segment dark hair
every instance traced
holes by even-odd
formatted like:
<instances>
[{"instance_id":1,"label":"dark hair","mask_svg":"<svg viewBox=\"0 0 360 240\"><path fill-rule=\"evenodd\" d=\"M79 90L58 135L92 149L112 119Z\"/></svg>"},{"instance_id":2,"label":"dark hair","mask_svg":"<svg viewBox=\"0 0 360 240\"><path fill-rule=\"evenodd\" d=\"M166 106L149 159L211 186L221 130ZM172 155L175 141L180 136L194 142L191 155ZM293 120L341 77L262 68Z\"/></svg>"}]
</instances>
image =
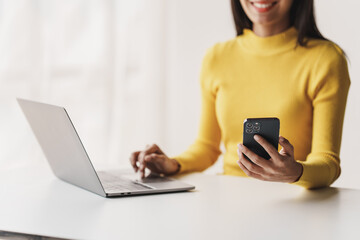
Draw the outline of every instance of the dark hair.
<instances>
[{"instance_id":1,"label":"dark hair","mask_svg":"<svg viewBox=\"0 0 360 240\"><path fill-rule=\"evenodd\" d=\"M294 0L290 10L290 24L295 27L298 31L298 35L297 44L301 46L306 46L307 40L310 39L317 39L328 40L320 32L317 27L314 14L314 5L313 0ZM231 4L233 16L236 28L237 36L242 35L244 28L252 29L252 21L248 18L241 5L240 0L231 0Z\"/></svg>"}]
</instances>

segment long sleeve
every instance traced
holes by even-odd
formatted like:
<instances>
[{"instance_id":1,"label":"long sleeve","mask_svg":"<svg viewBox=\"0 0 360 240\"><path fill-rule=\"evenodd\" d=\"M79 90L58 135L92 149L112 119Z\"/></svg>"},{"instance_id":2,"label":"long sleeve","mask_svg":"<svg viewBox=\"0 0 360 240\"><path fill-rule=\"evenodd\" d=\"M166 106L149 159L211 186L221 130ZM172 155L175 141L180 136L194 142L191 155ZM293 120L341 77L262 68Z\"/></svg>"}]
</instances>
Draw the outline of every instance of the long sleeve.
<instances>
[{"instance_id":1,"label":"long sleeve","mask_svg":"<svg viewBox=\"0 0 360 240\"><path fill-rule=\"evenodd\" d=\"M245 29L243 35L222 43L217 44L209 50L204 59L200 78L202 102L202 109L200 126L198 135L194 143L183 153L178 156L174 157L181 165L181 172L194 171L202 171L214 163L221 153L219 147L221 141L225 145L223 173L227 175L246 176L238 165L237 144L242 142L244 119L251 118L276 117L280 119L280 134L288 139L294 147L295 151L294 159L303 165L303 173L295 184L307 188L317 188L331 185L340 175L340 152L343 122L350 81L346 59L341 49L332 42L319 39L309 39L307 46L297 46L298 31L294 26L282 33L267 37L260 37L251 31Z\"/></svg>"},{"instance_id":2,"label":"long sleeve","mask_svg":"<svg viewBox=\"0 0 360 240\"><path fill-rule=\"evenodd\" d=\"M333 45L328 45L319 58L314 68L313 75L309 84L308 91L309 98L311 99L313 108L313 132L311 148L311 152L307 157L305 161L297 161L303 165L303 173L298 182L294 183L307 188L314 188L328 186L336 180L340 174L340 157L339 159L342 131L345 109L350 82L346 60L340 49Z\"/></svg>"},{"instance_id":3,"label":"long sleeve","mask_svg":"<svg viewBox=\"0 0 360 240\"><path fill-rule=\"evenodd\" d=\"M214 85L214 77L212 73L214 66L213 50L209 49L203 61L200 77L202 106L200 121L200 125L198 135L195 141L186 151L179 155L174 157L179 163L181 167L179 172L198 171L203 171L214 163L218 158L221 153L219 147L221 139L221 134L216 115L215 102L217 89Z\"/></svg>"}]
</instances>

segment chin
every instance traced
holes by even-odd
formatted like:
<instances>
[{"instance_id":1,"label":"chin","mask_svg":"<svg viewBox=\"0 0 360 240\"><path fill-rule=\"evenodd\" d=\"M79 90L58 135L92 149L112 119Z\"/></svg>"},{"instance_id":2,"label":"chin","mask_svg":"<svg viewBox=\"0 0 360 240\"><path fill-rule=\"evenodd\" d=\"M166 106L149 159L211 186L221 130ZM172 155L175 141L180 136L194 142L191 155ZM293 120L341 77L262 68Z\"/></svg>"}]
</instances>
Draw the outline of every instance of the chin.
<instances>
[{"instance_id":1,"label":"chin","mask_svg":"<svg viewBox=\"0 0 360 240\"><path fill-rule=\"evenodd\" d=\"M273 17L261 16L257 16L259 17L255 17L252 21L253 23L261 25L269 25L277 21L275 20L277 19L271 18Z\"/></svg>"}]
</instances>

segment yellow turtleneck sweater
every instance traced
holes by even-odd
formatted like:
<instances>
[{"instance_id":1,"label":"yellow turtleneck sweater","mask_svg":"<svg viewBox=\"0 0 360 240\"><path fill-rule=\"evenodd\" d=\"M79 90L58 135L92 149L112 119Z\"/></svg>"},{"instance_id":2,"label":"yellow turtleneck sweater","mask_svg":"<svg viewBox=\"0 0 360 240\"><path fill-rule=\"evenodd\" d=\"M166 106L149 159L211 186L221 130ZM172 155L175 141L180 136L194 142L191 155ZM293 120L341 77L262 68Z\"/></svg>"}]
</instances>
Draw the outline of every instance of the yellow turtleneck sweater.
<instances>
[{"instance_id":1,"label":"yellow turtleneck sweater","mask_svg":"<svg viewBox=\"0 0 360 240\"><path fill-rule=\"evenodd\" d=\"M295 151L295 159L303 165L303 174L295 184L308 188L327 186L334 182L340 174L340 162L339 155L341 140L343 120L345 110L347 95L350 84L346 60L341 50L332 42L321 40L309 40L306 47L296 46L297 30L293 27L282 33L272 36L263 38L256 35L250 30L245 29L244 34L226 42L217 44L208 51L204 59L200 78L202 98L202 109L199 133L195 142L183 153L178 156L174 157L181 165L181 172L201 171L212 165L218 158L221 153L219 146L222 140L226 150L224 157L224 174L242 176L246 176L238 165L237 144L242 142L244 118L276 117L280 119L280 134L289 140L293 144Z\"/></svg>"}]
</instances>

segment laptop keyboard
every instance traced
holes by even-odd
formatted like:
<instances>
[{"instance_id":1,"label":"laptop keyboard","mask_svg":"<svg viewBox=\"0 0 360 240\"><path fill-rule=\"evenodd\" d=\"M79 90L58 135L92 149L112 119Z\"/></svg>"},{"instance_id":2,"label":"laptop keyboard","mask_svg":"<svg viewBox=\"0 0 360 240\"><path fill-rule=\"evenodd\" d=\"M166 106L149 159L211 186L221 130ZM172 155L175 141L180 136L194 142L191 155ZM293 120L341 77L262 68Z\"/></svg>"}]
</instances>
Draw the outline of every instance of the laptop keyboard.
<instances>
[{"instance_id":1,"label":"laptop keyboard","mask_svg":"<svg viewBox=\"0 0 360 240\"><path fill-rule=\"evenodd\" d=\"M118 176L105 172L98 172L98 175L104 188L106 192L129 192L142 190L146 190L153 189L153 188L131 180L130 179L122 178Z\"/></svg>"}]
</instances>

